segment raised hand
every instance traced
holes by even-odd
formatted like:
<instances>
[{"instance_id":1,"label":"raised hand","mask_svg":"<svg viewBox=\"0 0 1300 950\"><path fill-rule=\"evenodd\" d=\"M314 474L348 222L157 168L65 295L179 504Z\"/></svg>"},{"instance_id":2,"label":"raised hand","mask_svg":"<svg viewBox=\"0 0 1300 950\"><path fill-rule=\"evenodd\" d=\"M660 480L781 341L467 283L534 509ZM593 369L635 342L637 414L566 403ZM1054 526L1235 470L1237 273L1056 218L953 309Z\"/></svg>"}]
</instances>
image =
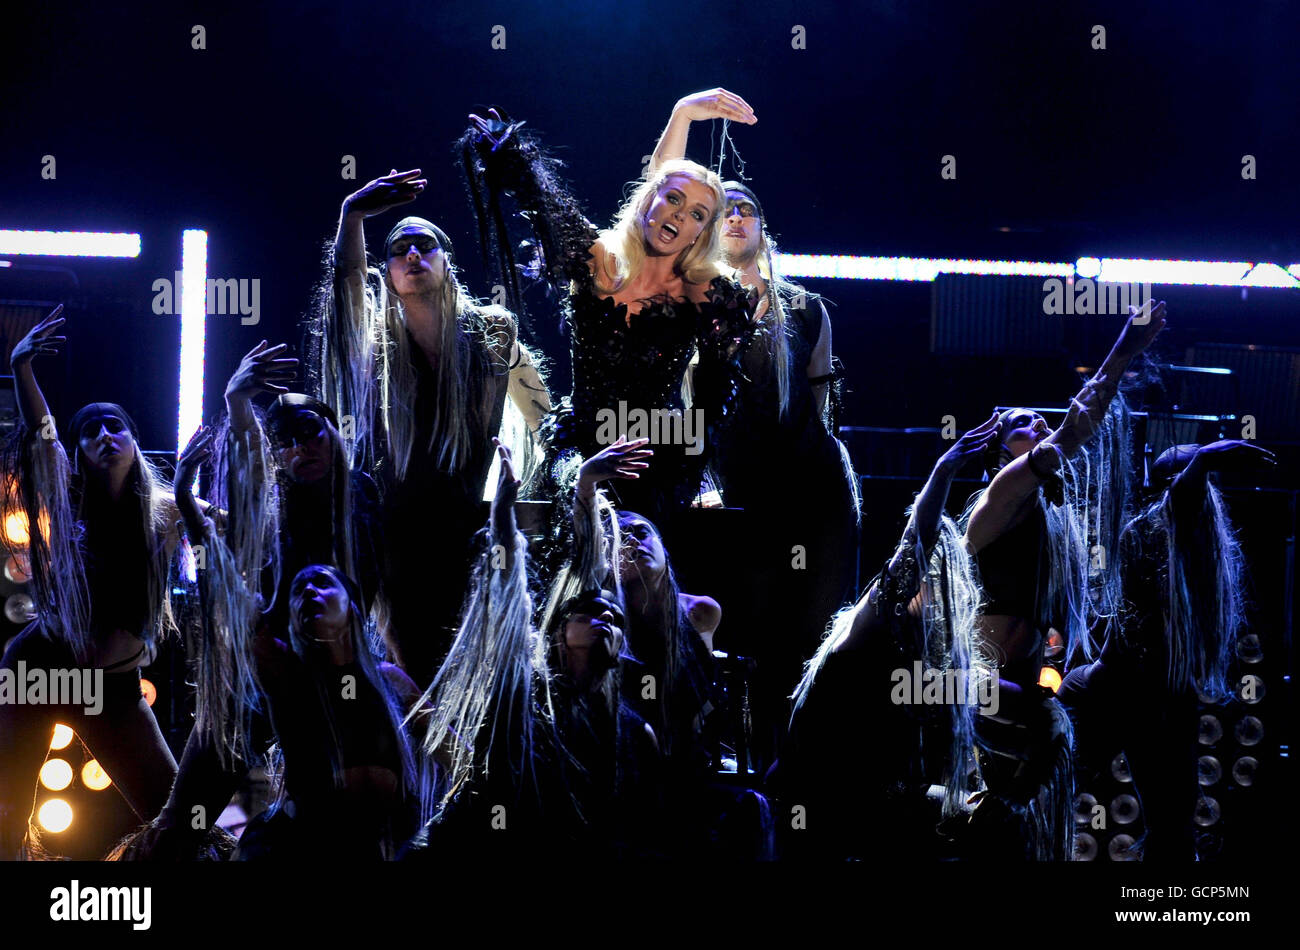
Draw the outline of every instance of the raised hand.
<instances>
[{"instance_id":1,"label":"raised hand","mask_svg":"<svg viewBox=\"0 0 1300 950\"><path fill-rule=\"evenodd\" d=\"M1166 305L1164 300L1154 304L1148 300L1141 308L1129 306L1130 315L1115 346L1115 352L1124 357L1131 358L1147 349L1166 324Z\"/></svg>"},{"instance_id":2,"label":"raised hand","mask_svg":"<svg viewBox=\"0 0 1300 950\"><path fill-rule=\"evenodd\" d=\"M584 462L579 473L579 487L585 492L594 490L599 483L613 478L626 479L638 479L640 471L648 467L648 461L653 455L653 450L645 447L650 441L644 438L630 441L621 436L618 440Z\"/></svg>"},{"instance_id":3,"label":"raised hand","mask_svg":"<svg viewBox=\"0 0 1300 950\"><path fill-rule=\"evenodd\" d=\"M211 457L214 428L202 425L192 437L177 462L173 484L173 491L178 508L192 542L201 537L203 530L203 516L193 496L192 487L200 466Z\"/></svg>"},{"instance_id":4,"label":"raised hand","mask_svg":"<svg viewBox=\"0 0 1300 950\"><path fill-rule=\"evenodd\" d=\"M471 124L476 127L482 138L491 144L493 152L500 146L513 131L523 125L523 122L512 122L496 108L490 108L487 119L472 113L467 116Z\"/></svg>"},{"instance_id":5,"label":"raised hand","mask_svg":"<svg viewBox=\"0 0 1300 950\"><path fill-rule=\"evenodd\" d=\"M297 358L279 358L287 349L287 343L270 346L264 339L245 355L226 387L225 396L228 402L238 399L249 399L263 392L285 393L290 391L286 384L294 383L298 364Z\"/></svg>"},{"instance_id":6,"label":"raised hand","mask_svg":"<svg viewBox=\"0 0 1300 950\"><path fill-rule=\"evenodd\" d=\"M201 426L195 433L181 454L176 465L174 480L175 493L179 499L182 491L189 492L199 467L211 457L214 431L212 426Z\"/></svg>"},{"instance_id":7,"label":"raised hand","mask_svg":"<svg viewBox=\"0 0 1300 950\"><path fill-rule=\"evenodd\" d=\"M58 345L66 342L66 337L61 335L50 335L67 321L60 316L64 306L60 303L49 316L32 328L15 346L10 357L10 363L13 368L29 364L36 355L55 355L58 351Z\"/></svg>"},{"instance_id":8,"label":"raised hand","mask_svg":"<svg viewBox=\"0 0 1300 950\"><path fill-rule=\"evenodd\" d=\"M994 443L999 433L998 419L999 415L996 410L985 423L964 433L941 457L936 465L936 469L950 475L955 475L969 460L982 457L988 447Z\"/></svg>"},{"instance_id":9,"label":"raised hand","mask_svg":"<svg viewBox=\"0 0 1300 950\"><path fill-rule=\"evenodd\" d=\"M714 89L694 93L679 99L673 111L688 119L695 121L717 119L726 119L752 125L757 121L754 111L745 100L739 96L719 87Z\"/></svg>"},{"instance_id":10,"label":"raised hand","mask_svg":"<svg viewBox=\"0 0 1300 950\"><path fill-rule=\"evenodd\" d=\"M371 217L412 201L421 194L427 185L427 180L418 177L422 171L418 168L399 173L395 168L387 175L373 180L344 200L345 215L359 215L364 218Z\"/></svg>"},{"instance_id":11,"label":"raised hand","mask_svg":"<svg viewBox=\"0 0 1300 950\"><path fill-rule=\"evenodd\" d=\"M511 450L498 439L494 438L493 442L497 449L501 461L497 488L491 506L491 518L498 538L508 538L513 535L515 526L514 507L521 482L517 479L513 466Z\"/></svg>"},{"instance_id":12,"label":"raised hand","mask_svg":"<svg viewBox=\"0 0 1300 950\"><path fill-rule=\"evenodd\" d=\"M1222 440L1203 446L1197 450L1194 460L1197 467L1205 472L1238 472L1274 467L1278 464L1275 454L1270 451L1250 442L1239 440Z\"/></svg>"}]
</instances>

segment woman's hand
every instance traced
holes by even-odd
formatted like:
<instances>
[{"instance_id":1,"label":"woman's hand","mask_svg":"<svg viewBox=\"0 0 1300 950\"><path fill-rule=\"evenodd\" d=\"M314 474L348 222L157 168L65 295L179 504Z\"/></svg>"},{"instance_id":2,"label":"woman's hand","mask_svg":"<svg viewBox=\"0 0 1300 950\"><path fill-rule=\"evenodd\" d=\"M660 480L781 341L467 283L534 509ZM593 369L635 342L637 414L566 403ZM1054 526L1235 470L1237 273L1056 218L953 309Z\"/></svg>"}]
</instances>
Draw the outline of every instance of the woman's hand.
<instances>
[{"instance_id":1,"label":"woman's hand","mask_svg":"<svg viewBox=\"0 0 1300 950\"><path fill-rule=\"evenodd\" d=\"M263 340L247 353L230 379L225 391L227 403L237 400L250 400L261 392L285 393L290 391L285 384L294 382L298 363L297 358L279 358L281 353L287 350L287 344L268 346L267 340Z\"/></svg>"},{"instance_id":2,"label":"woman's hand","mask_svg":"<svg viewBox=\"0 0 1300 950\"><path fill-rule=\"evenodd\" d=\"M1278 463L1274 453L1260 446L1241 440L1221 440L1205 445L1198 449L1188 468L1194 467L1202 473L1219 472L1240 472L1275 467Z\"/></svg>"},{"instance_id":3,"label":"woman's hand","mask_svg":"<svg viewBox=\"0 0 1300 950\"><path fill-rule=\"evenodd\" d=\"M481 137L491 144L491 148L494 152L510 135L514 130L522 126L524 122L511 122L507 116L503 116L497 108L490 108L487 119L472 113L468 117L471 124L476 127Z\"/></svg>"},{"instance_id":4,"label":"woman's hand","mask_svg":"<svg viewBox=\"0 0 1300 950\"><path fill-rule=\"evenodd\" d=\"M214 429L210 426L200 426L177 461L173 485L174 496L191 541L197 542L202 534L204 519L193 496L192 487L200 466L211 457Z\"/></svg>"},{"instance_id":5,"label":"woman's hand","mask_svg":"<svg viewBox=\"0 0 1300 950\"><path fill-rule=\"evenodd\" d=\"M389 175L375 179L344 200L343 209L345 217L354 215L366 218L378 215L393 208L410 202L420 195L427 185L427 180L418 178L422 170L416 168L402 173L393 168Z\"/></svg>"},{"instance_id":6,"label":"woman's hand","mask_svg":"<svg viewBox=\"0 0 1300 950\"><path fill-rule=\"evenodd\" d=\"M998 417L996 409L986 422L962 435L951 448L942 455L936 464L936 470L949 476L954 476L973 458L980 458L996 440L999 434Z\"/></svg>"},{"instance_id":7,"label":"woman's hand","mask_svg":"<svg viewBox=\"0 0 1300 950\"><path fill-rule=\"evenodd\" d=\"M739 96L719 87L714 89L693 93L678 100L674 108L674 113L692 121L700 121L716 119L726 119L750 125L756 124L756 116L753 110L745 100Z\"/></svg>"},{"instance_id":8,"label":"woman's hand","mask_svg":"<svg viewBox=\"0 0 1300 950\"><path fill-rule=\"evenodd\" d=\"M500 465L498 483L491 507L491 517L494 531L499 539L512 539L515 529L514 507L521 482L516 478L510 449L495 437L493 442L497 449L500 459Z\"/></svg>"},{"instance_id":9,"label":"woman's hand","mask_svg":"<svg viewBox=\"0 0 1300 950\"><path fill-rule=\"evenodd\" d=\"M578 491L582 497L590 497L600 483L614 478L625 479L638 479L640 471L648 467L648 459L653 456L653 450L645 447L650 441L645 438L629 441L621 435L618 440L584 462L579 472Z\"/></svg>"},{"instance_id":10,"label":"woman's hand","mask_svg":"<svg viewBox=\"0 0 1300 950\"><path fill-rule=\"evenodd\" d=\"M21 339L13 349L10 359L11 367L15 369L30 364L36 355L57 355L59 344L66 342L66 337L61 335L55 336L50 335L67 321L59 316L64 307L60 303L49 316L39 323Z\"/></svg>"},{"instance_id":11,"label":"woman's hand","mask_svg":"<svg viewBox=\"0 0 1300 950\"><path fill-rule=\"evenodd\" d=\"M1164 301L1153 304L1148 300L1141 308L1129 306L1130 315L1113 350L1116 355L1128 359L1132 359L1149 347L1152 342L1165 326L1166 316L1166 305Z\"/></svg>"}]
</instances>

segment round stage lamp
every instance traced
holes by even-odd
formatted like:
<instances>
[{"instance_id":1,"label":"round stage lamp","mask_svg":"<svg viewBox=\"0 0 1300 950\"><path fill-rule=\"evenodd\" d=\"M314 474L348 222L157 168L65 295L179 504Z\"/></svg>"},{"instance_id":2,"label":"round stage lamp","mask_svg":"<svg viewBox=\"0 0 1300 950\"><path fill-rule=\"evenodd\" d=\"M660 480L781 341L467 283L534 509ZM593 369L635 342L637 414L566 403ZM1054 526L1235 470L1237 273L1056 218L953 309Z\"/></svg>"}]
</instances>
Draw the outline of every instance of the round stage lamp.
<instances>
[{"instance_id":1,"label":"round stage lamp","mask_svg":"<svg viewBox=\"0 0 1300 950\"><path fill-rule=\"evenodd\" d=\"M92 790L99 791L108 788L112 783L111 779L95 758L84 765L81 773L83 785Z\"/></svg>"},{"instance_id":2,"label":"round stage lamp","mask_svg":"<svg viewBox=\"0 0 1300 950\"><path fill-rule=\"evenodd\" d=\"M15 555L6 559L4 567L4 576L11 582L15 584L24 584L30 580L30 567L25 558Z\"/></svg>"},{"instance_id":3,"label":"round stage lamp","mask_svg":"<svg viewBox=\"0 0 1300 950\"><path fill-rule=\"evenodd\" d=\"M1214 798L1206 796L1200 799L1194 812L1193 819L1198 826L1209 827L1216 823L1221 816L1221 809L1219 803Z\"/></svg>"},{"instance_id":4,"label":"round stage lamp","mask_svg":"<svg viewBox=\"0 0 1300 950\"><path fill-rule=\"evenodd\" d=\"M1078 861L1093 861L1098 855L1099 847L1095 838L1087 833L1078 833L1075 837L1074 853L1073 860Z\"/></svg>"},{"instance_id":5,"label":"round stage lamp","mask_svg":"<svg viewBox=\"0 0 1300 950\"><path fill-rule=\"evenodd\" d=\"M1212 746L1222 738L1223 730L1221 723L1214 715L1204 714L1199 718L1198 741L1201 745Z\"/></svg>"},{"instance_id":6,"label":"round stage lamp","mask_svg":"<svg viewBox=\"0 0 1300 950\"><path fill-rule=\"evenodd\" d=\"M1109 842L1108 852L1112 861L1137 861L1139 856L1135 849L1135 840L1132 836L1125 834L1118 834Z\"/></svg>"},{"instance_id":7,"label":"round stage lamp","mask_svg":"<svg viewBox=\"0 0 1300 950\"><path fill-rule=\"evenodd\" d=\"M71 765L62 758L52 758L44 763L39 773L40 782L46 788L52 791L61 791L71 784L73 777L73 771Z\"/></svg>"},{"instance_id":8,"label":"round stage lamp","mask_svg":"<svg viewBox=\"0 0 1300 950\"><path fill-rule=\"evenodd\" d=\"M142 678L140 683L142 692L148 706L152 707L156 701L157 695L157 690L153 683L147 679Z\"/></svg>"},{"instance_id":9,"label":"round stage lamp","mask_svg":"<svg viewBox=\"0 0 1300 950\"><path fill-rule=\"evenodd\" d=\"M1130 794L1122 794L1113 799L1111 806L1111 813L1114 820L1117 824L1125 825L1130 824L1138 818L1140 811L1139 803L1136 797Z\"/></svg>"},{"instance_id":10,"label":"round stage lamp","mask_svg":"<svg viewBox=\"0 0 1300 950\"><path fill-rule=\"evenodd\" d=\"M9 622L16 625L25 625L35 619L36 615L32 598L28 594L19 592L6 598L4 608L4 613Z\"/></svg>"},{"instance_id":11,"label":"round stage lamp","mask_svg":"<svg viewBox=\"0 0 1300 950\"><path fill-rule=\"evenodd\" d=\"M24 512L12 512L4 519L3 530L6 542L11 546L19 547L27 545L30 541L28 520Z\"/></svg>"},{"instance_id":12,"label":"round stage lamp","mask_svg":"<svg viewBox=\"0 0 1300 950\"><path fill-rule=\"evenodd\" d=\"M1215 756L1201 756L1198 760L1198 781L1201 786L1208 786L1216 784L1222 776L1222 765Z\"/></svg>"},{"instance_id":13,"label":"round stage lamp","mask_svg":"<svg viewBox=\"0 0 1300 950\"><path fill-rule=\"evenodd\" d=\"M46 801L38 810L37 820L43 830L53 833L59 833L64 831L71 825L73 818L73 812L71 807L65 800L53 798Z\"/></svg>"},{"instance_id":14,"label":"round stage lamp","mask_svg":"<svg viewBox=\"0 0 1300 950\"><path fill-rule=\"evenodd\" d=\"M66 748L72 741L75 735L72 729L62 724L56 724L50 746L50 750L60 750Z\"/></svg>"},{"instance_id":15,"label":"round stage lamp","mask_svg":"<svg viewBox=\"0 0 1300 950\"><path fill-rule=\"evenodd\" d=\"M1124 783L1132 782L1133 778L1131 768L1125 755L1121 752L1115 756L1111 764L1111 772L1113 777L1118 781Z\"/></svg>"},{"instance_id":16,"label":"round stage lamp","mask_svg":"<svg viewBox=\"0 0 1300 950\"><path fill-rule=\"evenodd\" d=\"M1041 670L1038 685L1050 688L1054 693L1058 691L1062 681L1060 673L1054 668L1050 666L1044 666Z\"/></svg>"},{"instance_id":17,"label":"round stage lamp","mask_svg":"<svg viewBox=\"0 0 1300 950\"><path fill-rule=\"evenodd\" d=\"M1262 644L1258 635L1251 633L1242 637L1237 641L1236 648L1238 656L1245 664L1256 664L1262 661L1263 657Z\"/></svg>"},{"instance_id":18,"label":"round stage lamp","mask_svg":"<svg viewBox=\"0 0 1300 950\"><path fill-rule=\"evenodd\" d=\"M1079 825L1089 825L1094 817L1094 809L1097 804L1097 799L1089 793L1083 792L1076 795L1075 801L1074 816L1075 823Z\"/></svg>"},{"instance_id":19,"label":"round stage lamp","mask_svg":"<svg viewBox=\"0 0 1300 950\"><path fill-rule=\"evenodd\" d=\"M1239 786L1251 786L1255 779L1255 775L1259 765L1258 760L1251 756L1244 756L1234 763L1232 771L1233 778Z\"/></svg>"},{"instance_id":20,"label":"round stage lamp","mask_svg":"<svg viewBox=\"0 0 1300 950\"><path fill-rule=\"evenodd\" d=\"M1257 717L1248 715L1243 717L1238 723L1235 729L1235 735L1238 743L1244 746L1253 746L1262 741L1264 734L1264 728L1261 720Z\"/></svg>"}]
</instances>

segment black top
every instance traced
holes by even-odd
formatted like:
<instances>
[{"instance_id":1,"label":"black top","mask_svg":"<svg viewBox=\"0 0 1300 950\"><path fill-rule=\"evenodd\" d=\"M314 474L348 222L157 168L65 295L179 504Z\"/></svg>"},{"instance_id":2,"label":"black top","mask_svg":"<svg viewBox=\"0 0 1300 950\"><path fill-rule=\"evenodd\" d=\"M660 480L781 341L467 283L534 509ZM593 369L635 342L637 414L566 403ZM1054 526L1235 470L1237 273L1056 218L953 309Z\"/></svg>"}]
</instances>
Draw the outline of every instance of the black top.
<instances>
[{"instance_id":1,"label":"black top","mask_svg":"<svg viewBox=\"0 0 1300 950\"><path fill-rule=\"evenodd\" d=\"M786 331L790 365L787 415L781 417L775 353L774 325L764 321L746 348L741 359L742 373L734 412L718 436L714 466L722 483L725 503L730 507L788 507L793 493L772 487L803 485L807 490L792 497L815 499L817 485L845 478L838 443L824 423L807 372L822 329L822 307L814 306L787 310Z\"/></svg>"},{"instance_id":2,"label":"black top","mask_svg":"<svg viewBox=\"0 0 1300 950\"><path fill-rule=\"evenodd\" d=\"M85 528L83 561L89 598L91 631L95 634L108 634L118 628L146 640L153 636L149 624L156 606L150 603L148 577L153 568L150 547L156 543L161 551L161 539L143 529L140 505L134 494L128 494L121 503L96 505L93 515L87 514L83 522Z\"/></svg>"},{"instance_id":3,"label":"black top","mask_svg":"<svg viewBox=\"0 0 1300 950\"><path fill-rule=\"evenodd\" d=\"M399 644L401 664L420 686L427 686L453 637L467 589L472 557L472 538L485 522L484 487L494 451L486 420L471 418L470 456L458 472L448 472L438 461L439 444L430 445L437 400L437 378L424 352L411 340L411 354L417 377L417 394L414 407L415 433L404 479L396 479L389 464L380 479L384 549L380 552L383 593L390 611L391 632ZM480 364L479 372L488 373L486 347L474 346L475 358Z\"/></svg>"},{"instance_id":4,"label":"black top","mask_svg":"<svg viewBox=\"0 0 1300 950\"><path fill-rule=\"evenodd\" d=\"M1051 607L1048 601L1051 556L1048 544L1044 502L1040 495L1022 521L976 553L976 563L987 602L983 612L989 615L1006 615L1028 619L1040 626L1052 623Z\"/></svg>"},{"instance_id":5,"label":"black top","mask_svg":"<svg viewBox=\"0 0 1300 950\"><path fill-rule=\"evenodd\" d=\"M323 800L322 793L335 788L335 770L371 766L391 770L400 781L403 769L398 743L383 695L366 679L358 662L322 668L310 668L293 655L286 652L282 668L284 675L268 688L271 718L285 757L285 785L291 797L301 804L317 804Z\"/></svg>"},{"instance_id":6,"label":"black top","mask_svg":"<svg viewBox=\"0 0 1300 950\"><path fill-rule=\"evenodd\" d=\"M938 844L931 830L937 817L925 803L926 786L942 780L952 737L946 706L894 702L896 670L910 673L916 660L929 668L941 665L942 657L926 655L920 623L906 609L921 587L915 559L906 556L892 575L887 564L876 583L879 627L859 646L830 654L819 669L803 702L793 715L787 740L768 778L770 788L790 806L804 805L805 826L787 834L784 842L786 857L829 859L861 858L893 853L919 858ZM887 809L892 819L881 822L882 809Z\"/></svg>"},{"instance_id":7,"label":"black top","mask_svg":"<svg viewBox=\"0 0 1300 950\"><path fill-rule=\"evenodd\" d=\"M694 406L702 411L705 426L720 424L733 404L739 369L735 343L748 333L751 300L740 284L720 276L713 279L703 303L655 297L628 321L628 306L598 294L588 261L598 234L555 175L555 165L534 142L515 133L494 151L481 145L474 173L481 172L493 193L512 192L536 234L544 262L541 274L563 300L564 323L569 332L573 370L572 393L547 423L549 445L560 454L571 449L589 457L614 439L601 438L602 411L618 415L621 404L628 411L683 410L682 383L693 353L699 348L700 361L694 375ZM699 432L698 453L688 455L683 444L655 444L654 462L638 481L614 485L624 506L651 517L688 505L698 493L707 459L708 436Z\"/></svg>"}]
</instances>

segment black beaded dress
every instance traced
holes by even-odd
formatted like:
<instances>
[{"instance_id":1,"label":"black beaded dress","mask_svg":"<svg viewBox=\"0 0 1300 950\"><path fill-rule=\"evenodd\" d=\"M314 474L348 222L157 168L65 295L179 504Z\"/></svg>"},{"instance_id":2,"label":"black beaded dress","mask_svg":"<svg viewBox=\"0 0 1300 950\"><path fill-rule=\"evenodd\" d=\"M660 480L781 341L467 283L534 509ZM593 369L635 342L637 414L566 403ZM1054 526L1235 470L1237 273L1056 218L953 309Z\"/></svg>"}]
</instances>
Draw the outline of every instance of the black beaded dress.
<instances>
[{"instance_id":1,"label":"black beaded dress","mask_svg":"<svg viewBox=\"0 0 1300 950\"><path fill-rule=\"evenodd\" d=\"M681 385L694 353L700 351L694 376L693 414L707 431L679 429L683 436L670 445L651 439L655 457L639 479L613 482L620 508L634 511L656 522L688 506L698 495L709 456L710 433L730 412L738 379L738 345L748 329L750 298L738 283L720 276L713 279L703 303L655 297L629 319L629 307L599 294L589 263L598 232L555 176L556 164L531 140L514 131L495 149L469 135L463 141L466 170L476 202L484 248L495 242L508 287L513 287L513 262L496 203L502 193L512 193L537 238L542 261L538 273L559 296L572 356L572 393L544 424L553 474L570 466L574 453L586 458L602 450L623 418L630 421L628 437L635 436L636 419L667 411L685 411ZM487 222L497 220L497 238L490 237ZM517 313L522 304L510 301Z\"/></svg>"}]
</instances>

